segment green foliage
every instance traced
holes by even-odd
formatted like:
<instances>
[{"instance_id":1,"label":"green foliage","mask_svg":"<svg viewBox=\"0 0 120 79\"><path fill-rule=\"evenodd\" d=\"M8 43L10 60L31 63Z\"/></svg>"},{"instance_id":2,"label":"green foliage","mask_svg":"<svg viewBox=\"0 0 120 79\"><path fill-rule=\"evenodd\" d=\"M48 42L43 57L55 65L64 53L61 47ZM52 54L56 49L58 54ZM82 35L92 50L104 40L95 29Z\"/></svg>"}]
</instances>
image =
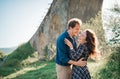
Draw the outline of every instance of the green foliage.
<instances>
[{"instance_id":1,"label":"green foliage","mask_svg":"<svg viewBox=\"0 0 120 79\"><path fill-rule=\"evenodd\" d=\"M3 76L9 75L11 73L16 71L14 70L19 70L20 66L21 68L22 66L21 62L26 59L34 53L34 50L31 46L29 42L28 42L24 44L23 44L17 48L17 49L7 56L7 58L4 62L0 67L0 74ZM8 70L5 69L9 67L12 67L10 68L12 69Z\"/></svg>"},{"instance_id":2,"label":"green foliage","mask_svg":"<svg viewBox=\"0 0 120 79\"><path fill-rule=\"evenodd\" d=\"M120 56L119 58L120 54L120 47L117 47L113 49L113 52L110 56L107 63L104 67L104 68L100 70L99 74L96 75L100 75L98 77L98 79L107 79L105 78L114 79L120 79L120 75L119 77L120 71Z\"/></svg>"},{"instance_id":3,"label":"green foliage","mask_svg":"<svg viewBox=\"0 0 120 79\"><path fill-rule=\"evenodd\" d=\"M55 60L56 50L56 46L54 44L50 43L49 44L48 43L44 49L45 55L46 62L47 61L54 61Z\"/></svg>"},{"instance_id":4,"label":"green foliage","mask_svg":"<svg viewBox=\"0 0 120 79\"><path fill-rule=\"evenodd\" d=\"M52 62L48 61L50 62L38 61L36 62L35 62L25 67L23 68L25 69L21 69L20 73L18 74L15 73L14 75L5 77L3 78L10 79L57 79L55 67L55 62ZM24 73L25 72L27 73Z\"/></svg>"},{"instance_id":5,"label":"green foliage","mask_svg":"<svg viewBox=\"0 0 120 79\"><path fill-rule=\"evenodd\" d=\"M47 59L48 47L48 45L46 45L44 49L44 53L45 59Z\"/></svg>"},{"instance_id":6,"label":"green foliage","mask_svg":"<svg viewBox=\"0 0 120 79\"><path fill-rule=\"evenodd\" d=\"M0 57L1 59L4 55L4 54L1 50L0 52Z\"/></svg>"},{"instance_id":7,"label":"green foliage","mask_svg":"<svg viewBox=\"0 0 120 79\"><path fill-rule=\"evenodd\" d=\"M21 68L19 67L12 67L8 66L8 67L1 66L0 69L0 76L3 77L13 73L14 72L15 72ZM0 79L1 79L1 78L0 77Z\"/></svg>"},{"instance_id":8,"label":"green foliage","mask_svg":"<svg viewBox=\"0 0 120 79\"><path fill-rule=\"evenodd\" d=\"M24 44L23 44L20 46L14 51L10 54L8 55L7 59L4 64L6 66L16 66L20 65L21 61L25 60L25 59L34 53L34 50L31 46L29 42L28 42Z\"/></svg>"},{"instance_id":9,"label":"green foliage","mask_svg":"<svg viewBox=\"0 0 120 79\"><path fill-rule=\"evenodd\" d=\"M0 52L0 65L2 65L7 56L6 54L5 56L5 53L1 51Z\"/></svg>"}]
</instances>

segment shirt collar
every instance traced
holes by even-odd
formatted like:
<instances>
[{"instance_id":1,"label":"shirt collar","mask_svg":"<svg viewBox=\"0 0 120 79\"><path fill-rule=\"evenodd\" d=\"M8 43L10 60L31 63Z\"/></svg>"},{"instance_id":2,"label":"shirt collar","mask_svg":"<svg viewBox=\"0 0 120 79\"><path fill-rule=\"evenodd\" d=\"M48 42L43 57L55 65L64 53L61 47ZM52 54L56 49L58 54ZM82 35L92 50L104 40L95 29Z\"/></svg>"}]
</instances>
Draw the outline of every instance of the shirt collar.
<instances>
[{"instance_id":1,"label":"shirt collar","mask_svg":"<svg viewBox=\"0 0 120 79\"><path fill-rule=\"evenodd\" d=\"M75 39L73 38L75 37L71 38L68 32L68 30L66 30L65 33L66 37L68 38Z\"/></svg>"}]
</instances>

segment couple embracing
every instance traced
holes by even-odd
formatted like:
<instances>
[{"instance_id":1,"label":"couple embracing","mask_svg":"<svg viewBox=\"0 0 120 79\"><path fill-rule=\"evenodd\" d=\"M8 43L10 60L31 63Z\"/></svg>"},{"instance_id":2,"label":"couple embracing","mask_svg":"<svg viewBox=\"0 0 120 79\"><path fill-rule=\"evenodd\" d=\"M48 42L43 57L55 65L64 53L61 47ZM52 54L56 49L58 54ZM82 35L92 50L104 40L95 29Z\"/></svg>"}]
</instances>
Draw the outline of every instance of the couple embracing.
<instances>
[{"instance_id":1,"label":"couple embracing","mask_svg":"<svg viewBox=\"0 0 120 79\"><path fill-rule=\"evenodd\" d=\"M61 34L58 38L56 42L56 64L57 78L60 79L91 79L91 78L87 65L87 61L88 57L95 56L96 56L97 52L98 52L97 45L97 39L95 34L92 30L88 29L84 31L81 34L80 32L80 28L82 24L82 21L80 19L76 18L73 18L68 21L68 26L66 31ZM75 37L78 36L78 45L76 42Z\"/></svg>"}]
</instances>

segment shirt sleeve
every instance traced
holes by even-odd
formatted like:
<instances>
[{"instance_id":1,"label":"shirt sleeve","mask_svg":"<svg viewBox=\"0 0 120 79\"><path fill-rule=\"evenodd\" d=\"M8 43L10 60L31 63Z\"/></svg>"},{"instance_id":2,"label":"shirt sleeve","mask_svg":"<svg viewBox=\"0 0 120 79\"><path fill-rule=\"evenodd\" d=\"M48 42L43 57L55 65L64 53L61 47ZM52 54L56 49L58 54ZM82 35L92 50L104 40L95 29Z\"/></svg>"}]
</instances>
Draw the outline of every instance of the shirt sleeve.
<instances>
[{"instance_id":1,"label":"shirt sleeve","mask_svg":"<svg viewBox=\"0 0 120 79\"><path fill-rule=\"evenodd\" d=\"M59 42L58 50L59 54L59 59L62 63L67 64L68 64L69 59L70 61L69 54L66 49L67 49L67 48L63 40L62 40L60 41Z\"/></svg>"}]
</instances>

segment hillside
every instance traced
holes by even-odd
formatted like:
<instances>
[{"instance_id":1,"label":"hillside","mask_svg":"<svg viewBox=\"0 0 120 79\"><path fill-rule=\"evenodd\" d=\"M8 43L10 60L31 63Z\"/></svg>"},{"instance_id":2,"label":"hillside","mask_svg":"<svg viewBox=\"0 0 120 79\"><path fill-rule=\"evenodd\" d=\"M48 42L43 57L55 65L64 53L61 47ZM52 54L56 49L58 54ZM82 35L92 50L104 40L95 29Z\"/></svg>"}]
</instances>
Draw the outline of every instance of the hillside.
<instances>
[{"instance_id":1,"label":"hillside","mask_svg":"<svg viewBox=\"0 0 120 79\"><path fill-rule=\"evenodd\" d=\"M10 78L15 79L47 79L51 77L52 79L56 79L55 64L55 63L51 61L52 62L48 61L50 62L45 61L47 62L43 61L39 61L37 57L38 55L39 54L35 52L35 51L31 46L29 42L26 43L21 45L15 50L11 53L9 54L7 58L1 66L0 64L0 79L12 79Z\"/></svg>"},{"instance_id":2,"label":"hillside","mask_svg":"<svg viewBox=\"0 0 120 79\"><path fill-rule=\"evenodd\" d=\"M11 47L9 48L0 48L0 52L1 51L5 53L9 53L13 52L16 48L17 47Z\"/></svg>"},{"instance_id":3,"label":"hillside","mask_svg":"<svg viewBox=\"0 0 120 79\"><path fill-rule=\"evenodd\" d=\"M28 57L29 55L30 54L25 54L27 55L26 58L27 58L22 61L19 61L18 59L19 65L15 63L13 63L10 65L5 65L0 67L0 74L1 78L0 79L12 79L10 78L15 79L57 79L55 67L55 61L41 61L37 60L35 56L38 55L34 53L32 57ZM102 58L101 59L101 60L96 62L94 61L89 60L88 63L88 67L90 71L92 78L93 79L107 79L105 78L114 79L120 79L120 75L119 77L120 71L120 67L119 69L120 64L119 59L120 61L119 55L120 57L120 47L115 47L117 48L111 48L113 49L110 55L109 53L106 57ZM12 57L11 60L14 60ZM17 54L20 55L20 54L21 53ZM11 61L7 62L8 63ZM17 61L17 58L16 59Z\"/></svg>"}]
</instances>

